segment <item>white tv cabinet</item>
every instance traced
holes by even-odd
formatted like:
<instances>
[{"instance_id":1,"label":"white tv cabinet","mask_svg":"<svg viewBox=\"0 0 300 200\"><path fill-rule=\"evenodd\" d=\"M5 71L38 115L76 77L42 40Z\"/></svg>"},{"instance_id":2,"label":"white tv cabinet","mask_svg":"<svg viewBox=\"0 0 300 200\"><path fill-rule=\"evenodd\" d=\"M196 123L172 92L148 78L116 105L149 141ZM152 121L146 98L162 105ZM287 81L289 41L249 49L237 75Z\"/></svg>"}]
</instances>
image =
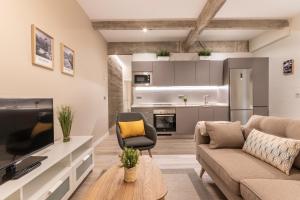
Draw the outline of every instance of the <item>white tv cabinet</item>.
<instances>
[{"instance_id":1,"label":"white tv cabinet","mask_svg":"<svg viewBox=\"0 0 300 200\"><path fill-rule=\"evenodd\" d=\"M43 161L40 167L37 168L19 179L9 181L0 186L0 199L7 200L67 200L79 185L94 167L94 150L91 136L74 136L69 143L63 143L62 141L56 142L54 144L39 152L35 155L49 156Z\"/></svg>"}]
</instances>

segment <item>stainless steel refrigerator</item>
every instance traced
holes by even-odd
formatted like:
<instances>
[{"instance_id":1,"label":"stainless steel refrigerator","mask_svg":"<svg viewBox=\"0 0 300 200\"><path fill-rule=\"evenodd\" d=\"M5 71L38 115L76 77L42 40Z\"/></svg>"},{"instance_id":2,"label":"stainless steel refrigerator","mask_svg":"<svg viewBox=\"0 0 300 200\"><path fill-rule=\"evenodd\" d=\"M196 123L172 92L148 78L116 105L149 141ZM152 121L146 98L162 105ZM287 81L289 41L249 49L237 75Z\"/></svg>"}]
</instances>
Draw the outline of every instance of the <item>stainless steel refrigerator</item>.
<instances>
[{"instance_id":1,"label":"stainless steel refrigerator","mask_svg":"<svg viewBox=\"0 0 300 200\"><path fill-rule=\"evenodd\" d=\"M245 124L248 120L253 114L253 88L252 69L230 69L229 74L229 91L230 113L230 117L231 121L241 121L242 124Z\"/></svg>"}]
</instances>

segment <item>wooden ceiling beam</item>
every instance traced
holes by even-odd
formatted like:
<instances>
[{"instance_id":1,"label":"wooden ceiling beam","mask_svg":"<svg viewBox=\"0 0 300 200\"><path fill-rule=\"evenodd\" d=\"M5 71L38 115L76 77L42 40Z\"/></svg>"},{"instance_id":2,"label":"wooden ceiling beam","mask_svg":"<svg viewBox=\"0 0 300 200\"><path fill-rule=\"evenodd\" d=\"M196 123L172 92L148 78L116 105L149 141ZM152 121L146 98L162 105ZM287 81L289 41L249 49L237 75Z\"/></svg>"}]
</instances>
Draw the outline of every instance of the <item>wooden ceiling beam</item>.
<instances>
[{"instance_id":1,"label":"wooden ceiling beam","mask_svg":"<svg viewBox=\"0 0 300 200\"><path fill-rule=\"evenodd\" d=\"M98 21L92 22L94 29L99 30L141 30L144 28L151 30L177 30L194 29L196 26L196 20L187 20L181 19L183 20L177 19L179 20L139 20L117 21ZM205 28L206 29L216 30L223 29L255 30L270 30L281 29L289 26L289 21L284 19L223 19L214 19L216 20L211 20Z\"/></svg>"},{"instance_id":2,"label":"wooden ceiling beam","mask_svg":"<svg viewBox=\"0 0 300 200\"><path fill-rule=\"evenodd\" d=\"M214 17L226 1L227 0L208 0L205 5L200 14L197 20L195 29L191 30L185 41L183 45L183 48L187 51L198 39L200 34Z\"/></svg>"},{"instance_id":3,"label":"wooden ceiling beam","mask_svg":"<svg viewBox=\"0 0 300 200\"><path fill-rule=\"evenodd\" d=\"M182 47L182 42L178 42L173 42L109 42L107 46L108 46L108 55L131 55L135 53L156 53L158 50L163 49L168 51L172 53L179 53L186 52ZM202 41L200 42L195 42L189 49L188 53L196 53L204 49L204 47L211 50L213 52L249 52L249 41Z\"/></svg>"},{"instance_id":4,"label":"wooden ceiling beam","mask_svg":"<svg viewBox=\"0 0 300 200\"><path fill-rule=\"evenodd\" d=\"M215 20L211 20L205 28L206 29L228 29L251 30L255 29L256 30L272 30L284 28L289 26L289 22L288 20L278 19L238 19L231 20L227 19L217 19Z\"/></svg>"},{"instance_id":5,"label":"wooden ceiling beam","mask_svg":"<svg viewBox=\"0 0 300 200\"><path fill-rule=\"evenodd\" d=\"M177 30L190 29L194 28L196 24L196 20L185 20L181 19L183 20L130 20L124 21L126 20L116 21L98 21L92 22L92 26L97 30L143 30L141 29L146 28L149 30Z\"/></svg>"}]
</instances>

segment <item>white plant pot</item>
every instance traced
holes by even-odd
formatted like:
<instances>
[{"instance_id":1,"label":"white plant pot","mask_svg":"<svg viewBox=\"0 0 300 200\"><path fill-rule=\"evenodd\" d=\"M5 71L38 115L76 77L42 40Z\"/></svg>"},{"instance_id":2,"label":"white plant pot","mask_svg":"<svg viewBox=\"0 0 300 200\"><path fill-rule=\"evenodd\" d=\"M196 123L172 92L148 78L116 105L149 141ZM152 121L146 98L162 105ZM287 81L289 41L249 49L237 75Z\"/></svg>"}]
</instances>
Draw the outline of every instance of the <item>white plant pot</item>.
<instances>
[{"instance_id":1,"label":"white plant pot","mask_svg":"<svg viewBox=\"0 0 300 200\"><path fill-rule=\"evenodd\" d=\"M211 60L211 56L199 56L199 59L202 60Z\"/></svg>"},{"instance_id":2,"label":"white plant pot","mask_svg":"<svg viewBox=\"0 0 300 200\"><path fill-rule=\"evenodd\" d=\"M157 60L160 61L169 61L170 59L170 57L168 56L157 56Z\"/></svg>"}]
</instances>

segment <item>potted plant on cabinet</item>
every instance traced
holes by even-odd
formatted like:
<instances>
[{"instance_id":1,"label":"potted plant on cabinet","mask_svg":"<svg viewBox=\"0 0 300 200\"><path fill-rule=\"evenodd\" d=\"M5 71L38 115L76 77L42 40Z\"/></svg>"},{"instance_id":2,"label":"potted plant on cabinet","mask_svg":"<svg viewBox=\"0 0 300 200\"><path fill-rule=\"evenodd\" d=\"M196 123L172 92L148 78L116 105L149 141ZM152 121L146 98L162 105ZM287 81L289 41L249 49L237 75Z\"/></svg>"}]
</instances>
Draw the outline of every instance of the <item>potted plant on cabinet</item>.
<instances>
[{"instance_id":1,"label":"potted plant on cabinet","mask_svg":"<svg viewBox=\"0 0 300 200\"><path fill-rule=\"evenodd\" d=\"M137 168L136 166L138 162L139 158L139 150L138 150L131 148L124 148L121 158L122 165L124 168L124 181L127 182L135 182L137 178Z\"/></svg>"},{"instance_id":2,"label":"potted plant on cabinet","mask_svg":"<svg viewBox=\"0 0 300 200\"><path fill-rule=\"evenodd\" d=\"M169 52L166 50L160 50L157 54L157 60L162 61L169 61L170 59L170 52Z\"/></svg>"},{"instance_id":3,"label":"potted plant on cabinet","mask_svg":"<svg viewBox=\"0 0 300 200\"><path fill-rule=\"evenodd\" d=\"M70 140L70 134L72 126L73 120L73 116L74 118L73 112L70 106L61 106L58 110L58 119L60 123L63 134L63 142L69 142Z\"/></svg>"},{"instance_id":4,"label":"potted plant on cabinet","mask_svg":"<svg viewBox=\"0 0 300 200\"><path fill-rule=\"evenodd\" d=\"M211 51L207 49L205 49L199 52L198 53L200 60L209 60L211 55Z\"/></svg>"}]
</instances>

